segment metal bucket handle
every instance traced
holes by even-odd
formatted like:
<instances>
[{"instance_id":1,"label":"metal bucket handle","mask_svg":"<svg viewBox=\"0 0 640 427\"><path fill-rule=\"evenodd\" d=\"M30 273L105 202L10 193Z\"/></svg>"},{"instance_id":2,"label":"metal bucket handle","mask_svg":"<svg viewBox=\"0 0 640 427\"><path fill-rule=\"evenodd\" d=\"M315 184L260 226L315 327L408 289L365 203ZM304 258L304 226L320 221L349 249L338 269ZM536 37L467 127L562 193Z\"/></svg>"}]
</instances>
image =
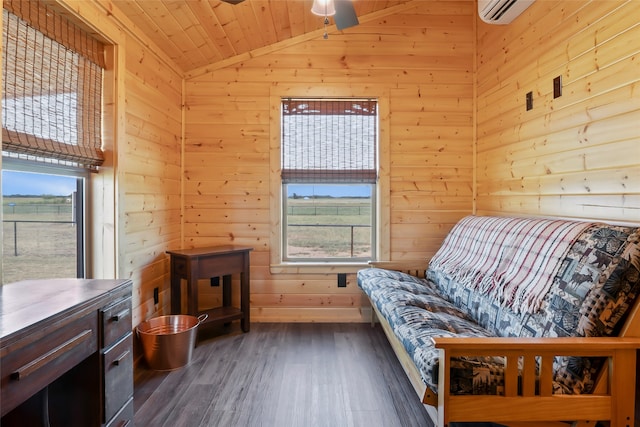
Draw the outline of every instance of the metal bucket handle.
<instances>
[{"instance_id":1,"label":"metal bucket handle","mask_svg":"<svg viewBox=\"0 0 640 427\"><path fill-rule=\"evenodd\" d=\"M202 323L208 318L208 314L204 313L197 317L198 323L194 326L198 326ZM136 337L139 338L140 338L140 333L137 327L136 327L135 331L136 333Z\"/></svg>"}]
</instances>

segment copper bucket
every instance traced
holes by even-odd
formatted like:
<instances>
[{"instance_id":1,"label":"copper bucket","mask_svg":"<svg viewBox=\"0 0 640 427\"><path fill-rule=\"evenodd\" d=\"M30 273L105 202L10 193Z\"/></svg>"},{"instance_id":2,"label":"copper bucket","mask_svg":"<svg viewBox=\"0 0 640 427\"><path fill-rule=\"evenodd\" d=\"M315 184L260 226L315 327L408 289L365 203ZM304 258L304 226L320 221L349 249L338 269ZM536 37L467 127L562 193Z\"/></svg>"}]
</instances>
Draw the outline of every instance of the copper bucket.
<instances>
[{"instance_id":1,"label":"copper bucket","mask_svg":"<svg viewBox=\"0 0 640 427\"><path fill-rule=\"evenodd\" d=\"M173 370L184 366L190 363L196 341L198 325L207 319L207 314L203 314L198 317L187 315L174 315L160 316L143 322L135 329L142 344L144 356L150 368L156 370Z\"/></svg>"}]
</instances>

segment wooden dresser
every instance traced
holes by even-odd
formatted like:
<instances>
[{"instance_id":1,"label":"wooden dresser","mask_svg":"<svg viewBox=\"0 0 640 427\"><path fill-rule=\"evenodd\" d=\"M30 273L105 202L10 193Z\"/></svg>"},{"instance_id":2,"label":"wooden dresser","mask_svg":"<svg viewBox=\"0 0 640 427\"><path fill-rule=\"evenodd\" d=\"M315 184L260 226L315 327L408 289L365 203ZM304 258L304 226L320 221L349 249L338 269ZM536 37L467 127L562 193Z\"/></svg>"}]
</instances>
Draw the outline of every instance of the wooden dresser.
<instances>
[{"instance_id":1,"label":"wooden dresser","mask_svg":"<svg viewBox=\"0 0 640 427\"><path fill-rule=\"evenodd\" d=\"M0 408L2 417L0 424L4 427L16 425L87 426L133 426L133 373L131 297L132 283L128 280L51 279L47 280L30 280L0 286L0 367L1 385Z\"/></svg>"}]
</instances>

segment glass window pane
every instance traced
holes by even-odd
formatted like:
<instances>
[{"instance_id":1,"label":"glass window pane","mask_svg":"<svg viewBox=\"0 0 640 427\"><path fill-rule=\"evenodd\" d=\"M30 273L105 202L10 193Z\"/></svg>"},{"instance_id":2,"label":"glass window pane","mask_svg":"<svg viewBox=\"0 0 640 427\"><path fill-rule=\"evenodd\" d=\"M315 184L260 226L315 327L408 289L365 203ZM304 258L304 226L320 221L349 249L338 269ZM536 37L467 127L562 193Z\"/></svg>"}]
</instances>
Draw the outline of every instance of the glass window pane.
<instances>
[{"instance_id":1,"label":"glass window pane","mask_svg":"<svg viewBox=\"0 0 640 427\"><path fill-rule=\"evenodd\" d=\"M372 259L374 214L372 199L374 186L370 184L286 184L285 223L286 234L284 251L286 260L343 260Z\"/></svg>"},{"instance_id":2,"label":"glass window pane","mask_svg":"<svg viewBox=\"0 0 640 427\"><path fill-rule=\"evenodd\" d=\"M79 255L78 234L78 225L75 214L77 195L78 181L83 179L77 177L8 170L2 170L3 239L2 278L4 284L26 279L77 277Z\"/></svg>"}]
</instances>

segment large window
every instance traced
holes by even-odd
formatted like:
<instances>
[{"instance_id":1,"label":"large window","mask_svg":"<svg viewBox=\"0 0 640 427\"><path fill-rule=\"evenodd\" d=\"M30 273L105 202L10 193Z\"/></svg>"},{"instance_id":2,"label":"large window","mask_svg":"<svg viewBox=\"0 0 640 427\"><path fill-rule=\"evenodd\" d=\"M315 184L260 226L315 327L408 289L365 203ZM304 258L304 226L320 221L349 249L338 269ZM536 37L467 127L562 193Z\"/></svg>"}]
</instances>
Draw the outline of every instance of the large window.
<instances>
[{"instance_id":1,"label":"large window","mask_svg":"<svg viewBox=\"0 0 640 427\"><path fill-rule=\"evenodd\" d=\"M2 93L2 146L3 272L2 283L45 277L85 277L85 190L89 171L96 171L103 161L102 142L102 91L105 62L104 45L79 26L47 6L46 2L33 1L5 0L3 4Z\"/></svg>"},{"instance_id":2,"label":"large window","mask_svg":"<svg viewBox=\"0 0 640 427\"><path fill-rule=\"evenodd\" d=\"M348 261L376 259L376 202L378 126L377 101L369 99L284 99L282 103L281 146L283 248L283 261Z\"/></svg>"}]
</instances>

